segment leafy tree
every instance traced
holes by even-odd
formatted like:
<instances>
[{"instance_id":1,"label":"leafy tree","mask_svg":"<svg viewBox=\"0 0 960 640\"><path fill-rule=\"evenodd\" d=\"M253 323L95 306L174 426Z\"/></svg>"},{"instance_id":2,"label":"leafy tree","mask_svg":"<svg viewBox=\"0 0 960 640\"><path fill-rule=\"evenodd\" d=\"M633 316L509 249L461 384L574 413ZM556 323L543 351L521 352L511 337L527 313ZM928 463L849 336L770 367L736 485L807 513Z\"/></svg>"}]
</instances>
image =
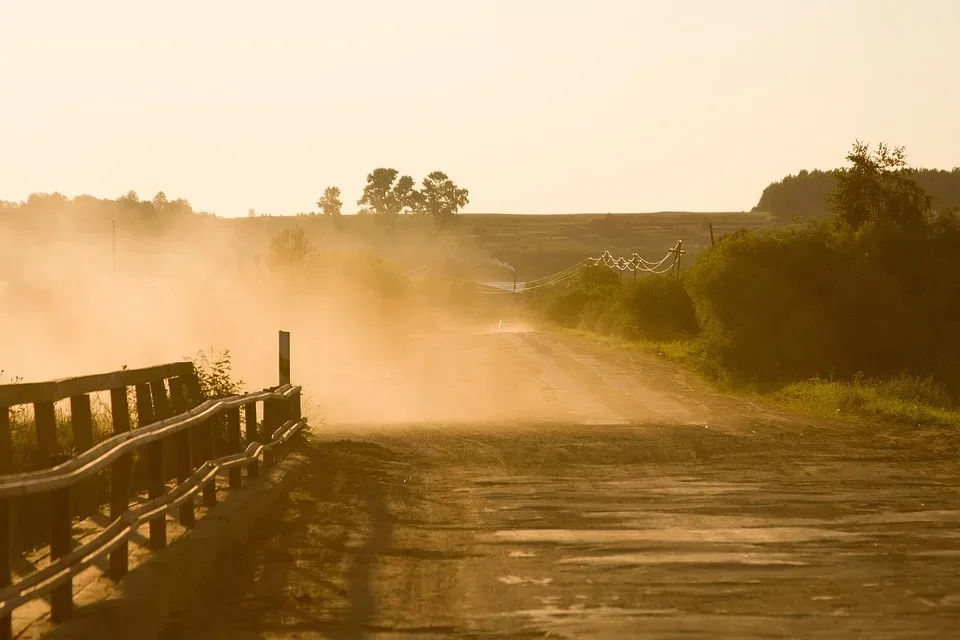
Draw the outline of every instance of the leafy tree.
<instances>
[{"instance_id":1,"label":"leafy tree","mask_svg":"<svg viewBox=\"0 0 960 640\"><path fill-rule=\"evenodd\" d=\"M766 187L753 211L770 213L782 219L788 219L792 217L811 218L827 218L831 213L829 195L837 185L838 176L841 172L834 170L802 170L795 175L788 175ZM932 204L935 209L941 212L960 207L960 167L951 170L923 169L913 169L910 176L932 199Z\"/></svg>"},{"instance_id":2,"label":"leafy tree","mask_svg":"<svg viewBox=\"0 0 960 640\"><path fill-rule=\"evenodd\" d=\"M415 189L415 181L409 175L404 175L399 178L393 189L398 207L398 213L414 213L418 208L421 194Z\"/></svg>"},{"instance_id":3,"label":"leafy tree","mask_svg":"<svg viewBox=\"0 0 960 640\"><path fill-rule=\"evenodd\" d=\"M159 191L154 197L152 201L153 207L156 213L162 213L168 207L170 203L167 198L167 197L163 191Z\"/></svg>"},{"instance_id":4,"label":"leafy tree","mask_svg":"<svg viewBox=\"0 0 960 640\"><path fill-rule=\"evenodd\" d=\"M322 197L317 201L317 205L322 211L324 215L333 216L340 216L342 212L342 202L340 198L341 194L340 187L332 186L325 189Z\"/></svg>"},{"instance_id":5,"label":"leafy tree","mask_svg":"<svg viewBox=\"0 0 960 640\"><path fill-rule=\"evenodd\" d=\"M248 210L247 217L256 217L257 214L256 213L254 208L249 208Z\"/></svg>"},{"instance_id":6,"label":"leafy tree","mask_svg":"<svg viewBox=\"0 0 960 640\"><path fill-rule=\"evenodd\" d=\"M922 224L931 210L931 198L912 178L912 170L908 167L903 147L890 148L884 143L879 144L876 151L871 151L869 145L857 141L846 158L853 165L836 173L837 185L828 199L838 220L854 231L871 222L892 224L901 228L916 228Z\"/></svg>"},{"instance_id":7,"label":"leafy tree","mask_svg":"<svg viewBox=\"0 0 960 640\"><path fill-rule=\"evenodd\" d=\"M130 209L135 209L139 208L140 202L138 194L132 190L117 199L117 203L123 208Z\"/></svg>"},{"instance_id":8,"label":"leafy tree","mask_svg":"<svg viewBox=\"0 0 960 640\"><path fill-rule=\"evenodd\" d=\"M303 266L308 258L313 252L313 248L301 226L294 229L284 229L272 238L269 245L268 262L271 268L280 269L298 268Z\"/></svg>"},{"instance_id":9,"label":"leafy tree","mask_svg":"<svg viewBox=\"0 0 960 640\"><path fill-rule=\"evenodd\" d=\"M165 208L167 210L174 214L192 214L193 212L192 206L188 200L184 198L179 198L169 202Z\"/></svg>"},{"instance_id":10,"label":"leafy tree","mask_svg":"<svg viewBox=\"0 0 960 640\"><path fill-rule=\"evenodd\" d=\"M362 195L357 204L361 206L361 213L370 213L390 220L403 211L411 208L415 201L412 178L408 176L401 176L398 181L399 172L391 168L377 168L367 175L367 182Z\"/></svg>"},{"instance_id":11,"label":"leafy tree","mask_svg":"<svg viewBox=\"0 0 960 640\"><path fill-rule=\"evenodd\" d=\"M66 207L68 200L65 196L57 192L52 193L33 193L29 195L26 204L26 208L36 211L45 210L49 211L60 210Z\"/></svg>"},{"instance_id":12,"label":"leafy tree","mask_svg":"<svg viewBox=\"0 0 960 640\"><path fill-rule=\"evenodd\" d=\"M434 217L438 224L442 224L454 216L469 202L467 189L457 187L453 181L445 174L439 171L434 171L424 179L418 204L419 210Z\"/></svg>"}]
</instances>

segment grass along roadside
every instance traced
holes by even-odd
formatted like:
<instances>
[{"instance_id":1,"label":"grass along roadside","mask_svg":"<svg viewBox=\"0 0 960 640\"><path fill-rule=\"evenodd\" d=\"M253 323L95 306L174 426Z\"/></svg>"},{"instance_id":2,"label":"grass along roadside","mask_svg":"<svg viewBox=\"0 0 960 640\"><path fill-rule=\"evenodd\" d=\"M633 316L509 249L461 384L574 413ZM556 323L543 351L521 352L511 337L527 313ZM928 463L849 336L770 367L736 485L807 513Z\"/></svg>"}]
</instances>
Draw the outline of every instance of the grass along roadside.
<instances>
[{"instance_id":1,"label":"grass along roadside","mask_svg":"<svg viewBox=\"0 0 960 640\"><path fill-rule=\"evenodd\" d=\"M947 393L932 380L905 375L885 380L874 380L859 375L852 381L837 381L814 379L777 385L765 385L733 380L731 376L715 371L702 359L695 339L662 342L642 339L631 339L599 334L587 330L560 328L561 333L588 339L616 348L652 355L676 364L696 375L718 391L779 404L794 410L818 416L846 415L873 419L904 426L960 426L960 409L953 406Z\"/></svg>"}]
</instances>

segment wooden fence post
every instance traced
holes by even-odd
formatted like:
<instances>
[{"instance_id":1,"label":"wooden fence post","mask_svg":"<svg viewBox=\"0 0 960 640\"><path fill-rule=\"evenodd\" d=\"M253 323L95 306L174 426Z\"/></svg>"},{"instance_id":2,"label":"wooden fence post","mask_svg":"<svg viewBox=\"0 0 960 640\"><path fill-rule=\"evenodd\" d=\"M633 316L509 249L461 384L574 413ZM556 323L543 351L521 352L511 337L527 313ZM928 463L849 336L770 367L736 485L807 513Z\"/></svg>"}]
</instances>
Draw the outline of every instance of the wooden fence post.
<instances>
[{"instance_id":1,"label":"wooden fence post","mask_svg":"<svg viewBox=\"0 0 960 640\"><path fill-rule=\"evenodd\" d=\"M110 479L111 495L109 516L113 522L123 515L129 508L129 493L130 473L132 465L132 454L128 454L121 457L111 464ZM126 386L110 390L112 420L114 434L127 433L131 428ZM128 569L128 543L124 541L110 553L109 564L109 574L114 580L118 580L124 576Z\"/></svg>"},{"instance_id":2,"label":"wooden fence post","mask_svg":"<svg viewBox=\"0 0 960 640\"><path fill-rule=\"evenodd\" d=\"M245 440L247 445L258 440L257 419L257 406L255 402L244 405L245 433ZM253 479L258 477L259 473L259 463L258 459L254 458L247 467L247 473L249 478Z\"/></svg>"},{"instance_id":3,"label":"wooden fence post","mask_svg":"<svg viewBox=\"0 0 960 640\"><path fill-rule=\"evenodd\" d=\"M39 468L45 468L52 466L52 460L57 450L57 430L54 403L51 401L34 403L35 424L39 462Z\"/></svg>"},{"instance_id":4,"label":"wooden fence post","mask_svg":"<svg viewBox=\"0 0 960 640\"><path fill-rule=\"evenodd\" d=\"M202 462L206 462L213 459L214 417L203 422L198 428L198 434L200 441ZM203 487L203 505L208 508L212 508L216 506L217 502L216 489L216 479L215 477Z\"/></svg>"},{"instance_id":5,"label":"wooden fence post","mask_svg":"<svg viewBox=\"0 0 960 640\"><path fill-rule=\"evenodd\" d=\"M290 384L291 377L290 368L290 332L280 330L279 333L279 382L280 386Z\"/></svg>"},{"instance_id":6,"label":"wooden fence post","mask_svg":"<svg viewBox=\"0 0 960 640\"><path fill-rule=\"evenodd\" d=\"M183 429L173 437L175 443L177 474L177 483L183 483L188 480L193 471L191 460L191 438L189 429ZM187 404L184 381L179 378L170 378L169 383L172 409L175 414L187 412ZM181 525L187 528L193 528L196 524L194 504L194 500L190 499L180 505L178 514Z\"/></svg>"},{"instance_id":7,"label":"wooden fence post","mask_svg":"<svg viewBox=\"0 0 960 640\"><path fill-rule=\"evenodd\" d=\"M164 379L149 382L153 398L154 416L157 421L164 420L174 415L167 392ZM163 462L163 476L165 482L175 478L177 472L175 438L162 438Z\"/></svg>"},{"instance_id":8,"label":"wooden fence post","mask_svg":"<svg viewBox=\"0 0 960 640\"><path fill-rule=\"evenodd\" d=\"M70 488L64 488L49 493L50 509L50 560L54 561L70 553L72 546L71 526L72 520L70 493ZM62 584L54 588L51 594L50 602L51 608L51 621L56 622L63 622L72 616L73 605L72 600L72 580L65 580Z\"/></svg>"},{"instance_id":9,"label":"wooden fence post","mask_svg":"<svg viewBox=\"0 0 960 640\"><path fill-rule=\"evenodd\" d=\"M75 453L79 455L93 446L93 436L91 402L88 394L70 397L71 426ZM75 508L79 517L84 518L94 514L97 509L96 479L92 478L87 481L79 484L74 490L75 502Z\"/></svg>"},{"instance_id":10,"label":"wooden fence post","mask_svg":"<svg viewBox=\"0 0 960 640\"><path fill-rule=\"evenodd\" d=\"M0 500L0 588L10 585L12 580L11 570L12 548L11 500ZM0 473L5 474L12 472L12 444L9 419L9 407L0 406ZM6 614L0 620L0 640L12 640L12 614Z\"/></svg>"},{"instance_id":11,"label":"wooden fence post","mask_svg":"<svg viewBox=\"0 0 960 640\"><path fill-rule=\"evenodd\" d=\"M263 417L261 441L266 445L271 444L272 436L278 425L277 405L275 400L269 399L263 401ZM273 447L264 450L263 463L264 470L272 467L276 456Z\"/></svg>"},{"instance_id":12,"label":"wooden fence post","mask_svg":"<svg viewBox=\"0 0 960 640\"><path fill-rule=\"evenodd\" d=\"M165 492L162 442L158 440L145 445L146 468L148 499L160 498ZM138 426L143 427L155 421L151 396L151 390L149 384L139 384L135 386L138 415ZM166 547L166 527L165 514L161 513L149 521L150 541L150 547L156 549Z\"/></svg>"},{"instance_id":13,"label":"wooden fence post","mask_svg":"<svg viewBox=\"0 0 960 640\"><path fill-rule=\"evenodd\" d=\"M230 454L241 452L240 431L240 409L237 407L227 411L226 417L227 425L227 449ZM242 487L242 469L239 465L229 470L229 485L231 489Z\"/></svg>"}]
</instances>

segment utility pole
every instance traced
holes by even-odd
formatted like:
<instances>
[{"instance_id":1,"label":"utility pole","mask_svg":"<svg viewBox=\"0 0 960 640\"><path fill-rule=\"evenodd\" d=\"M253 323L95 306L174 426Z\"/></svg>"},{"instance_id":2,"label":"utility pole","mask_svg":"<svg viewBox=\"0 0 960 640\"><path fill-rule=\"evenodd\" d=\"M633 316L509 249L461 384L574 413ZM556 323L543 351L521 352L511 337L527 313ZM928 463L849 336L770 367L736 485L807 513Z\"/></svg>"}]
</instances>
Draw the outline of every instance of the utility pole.
<instances>
[{"instance_id":1,"label":"utility pole","mask_svg":"<svg viewBox=\"0 0 960 640\"><path fill-rule=\"evenodd\" d=\"M675 258L674 267L678 277L680 273L680 257L686 252L682 248L682 240L678 240L677 244L670 251L675 254Z\"/></svg>"}]
</instances>

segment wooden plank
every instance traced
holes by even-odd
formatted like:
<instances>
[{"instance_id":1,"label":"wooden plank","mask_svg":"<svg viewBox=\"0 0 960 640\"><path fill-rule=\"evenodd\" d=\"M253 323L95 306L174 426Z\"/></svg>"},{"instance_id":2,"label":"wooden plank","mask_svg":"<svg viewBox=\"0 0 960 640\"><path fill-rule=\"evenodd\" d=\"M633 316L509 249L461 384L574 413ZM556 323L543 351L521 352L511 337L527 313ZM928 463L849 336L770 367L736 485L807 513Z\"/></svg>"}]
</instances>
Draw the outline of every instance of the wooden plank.
<instances>
[{"instance_id":1,"label":"wooden plank","mask_svg":"<svg viewBox=\"0 0 960 640\"><path fill-rule=\"evenodd\" d=\"M53 401L34 403L35 428L37 438L38 468L45 468L52 466L51 462L58 449L55 410Z\"/></svg>"},{"instance_id":2,"label":"wooden plank","mask_svg":"<svg viewBox=\"0 0 960 640\"><path fill-rule=\"evenodd\" d=\"M274 400L265 400L263 403L263 419L261 441L264 444L269 443L271 436L280 424L278 401ZM276 452L272 449L270 450L265 450L263 456L263 465L264 469L269 469L275 464Z\"/></svg>"},{"instance_id":3,"label":"wooden plank","mask_svg":"<svg viewBox=\"0 0 960 640\"><path fill-rule=\"evenodd\" d=\"M143 427L155 421L152 402L151 391L148 383L140 383L135 385L135 393L137 413L138 418L137 423L137 427Z\"/></svg>"},{"instance_id":4,"label":"wooden plank","mask_svg":"<svg viewBox=\"0 0 960 640\"><path fill-rule=\"evenodd\" d=\"M145 454L147 466L147 486L149 499L159 498L165 494L166 490L164 481L162 440L158 440L148 444L145 448ZM150 541L150 547L154 549L166 547L166 526L165 513L161 513L149 521Z\"/></svg>"},{"instance_id":5,"label":"wooden plank","mask_svg":"<svg viewBox=\"0 0 960 640\"><path fill-rule=\"evenodd\" d=\"M0 474L7 474L13 472L13 455L9 408L5 406L0 406Z\"/></svg>"},{"instance_id":6,"label":"wooden plank","mask_svg":"<svg viewBox=\"0 0 960 640\"><path fill-rule=\"evenodd\" d=\"M70 553L72 545L71 532L71 515L70 489L60 489L49 495L50 511L50 559L54 561ZM51 594L51 621L56 622L61 622L71 618L73 609L72 596L72 580L68 580L54 588Z\"/></svg>"},{"instance_id":7,"label":"wooden plank","mask_svg":"<svg viewBox=\"0 0 960 640\"><path fill-rule=\"evenodd\" d=\"M193 468L191 464L191 439L190 430L183 430L174 436L176 464L177 468L177 483L185 483L193 473ZM172 409L175 414L184 413L187 409L187 403L184 380L180 378L171 378L169 381ZM179 506L179 521L185 528L193 528L196 522L195 517L194 500L188 500Z\"/></svg>"},{"instance_id":8,"label":"wooden plank","mask_svg":"<svg viewBox=\"0 0 960 640\"><path fill-rule=\"evenodd\" d=\"M130 477L132 466L132 455L128 454L123 456L111 464L110 481L111 495L109 516L112 522L124 514L129 508ZM114 435L130 431L131 425L126 386L110 391L113 428ZM115 580L122 578L128 572L128 543L125 541L110 553L109 562L109 576Z\"/></svg>"},{"instance_id":9,"label":"wooden plank","mask_svg":"<svg viewBox=\"0 0 960 640\"><path fill-rule=\"evenodd\" d=\"M71 426L75 453L79 454L93 447L93 431L90 395L85 394L77 396L71 396L70 403ZM85 518L93 514L97 507L96 480L92 478L77 485L74 496L77 513L81 518Z\"/></svg>"},{"instance_id":10,"label":"wooden plank","mask_svg":"<svg viewBox=\"0 0 960 640\"><path fill-rule=\"evenodd\" d=\"M214 436L213 425L213 419L207 419L202 425L197 428L202 450L202 458L204 462L212 459L214 449L213 440ZM203 505L208 508L212 508L217 505L216 484L215 479L204 486L203 492Z\"/></svg>"},{"instance_id":11,"label":"wooden plank","mask_svg":"<svg viewBox=\"0 0 960 640\"><path fill-rule=\"evenodd\" d=\"M0 589L11 584L12 576L11 572L12 542L11 500L0 500ZM8 614L0 618L0 640L12 640L12 616ZM0 412L7 414L7 408L0 407Z\"/></svg>"},{"instance_id":12,"label":"wooden plank","mask_svg":"<svg viewBox=\"0 0 960 640\"><path fill-rule=\"evenodd\" d=\"M227 411L226 417L227 425L227 453L230 454L241 452L240 431L240 411L239 407ZM229 470L229 485L231 489L242 487L242 468L238 466Z\"/></svg>"},{"instance_id":13,"label":"wooden plank","mask_svg":"<svg viewBox=\"0 0 960 640\"><path fill-rule=\"evenodd\" d=\"M172 416L173 411L168 397L164 379L150 381L151 394L153 399L154 417L157 421L164 420ZM173 438L165 438L162 443L163 477L165 482L175 478L177 473L176 454L176 446Z\"/></svg>"},{"instance_id":14,"label":"wooden plank","mask_svg":"<svg viewBox=\"0 0 960 640\"><path fill-rule=\"evenodd\" d=\"M163 420L172 416L172 411L163 378L149 382L149 384L153 401L154 419L158 421Z\"/></svg>"},{"instance_id":15,"label":"wooden plank","mask_svg":"<svg viewBox=\"0 0 960 640\"><path fill-rule=\"evenodd\" d=\"M9 407L24 404L31 404L41 402L53 402L75 396L101 391L105 391L122 386L132 386L150 382L157 379L192 375L194 371L193 363L184 361L139 369L124 370L107 373L76 377L44 382L11 384L0 385L0 405Z\"/></svg>"},{"instance_id":16,"label":"wooden plank","mask_svg":"<svg viewBox=\"0 0 960 640\"><path fill-rule=\"evenodd\" d=\"M148 443L142 452L146 463L146 470L148 495L150 499L161 497L165 492L163 473L163 457L162 440ZM152 392L149 383L140 383L135 386L138 417L138 426L142 427L155 421L152 398ZM161 514L150 521L149 526L150 546L155 549L166 547L166 528L165 515Z\"/></svg>"},{"instance_id":17,"label":"wooden plank","mask_svg":"<svg viewBox=\"0 0 960 640\"><path fill-rule=\"evenodd\" d=\"M245 444L249 444L258 439L257 418L257 403L253 402L244 405L245 435ZM249 478L253 479L259 477L259 462L255 457L247 466L247 473Z\"/></svg>"}]
</instances>

